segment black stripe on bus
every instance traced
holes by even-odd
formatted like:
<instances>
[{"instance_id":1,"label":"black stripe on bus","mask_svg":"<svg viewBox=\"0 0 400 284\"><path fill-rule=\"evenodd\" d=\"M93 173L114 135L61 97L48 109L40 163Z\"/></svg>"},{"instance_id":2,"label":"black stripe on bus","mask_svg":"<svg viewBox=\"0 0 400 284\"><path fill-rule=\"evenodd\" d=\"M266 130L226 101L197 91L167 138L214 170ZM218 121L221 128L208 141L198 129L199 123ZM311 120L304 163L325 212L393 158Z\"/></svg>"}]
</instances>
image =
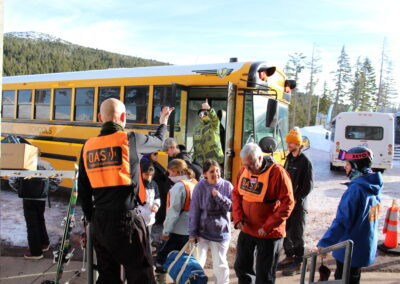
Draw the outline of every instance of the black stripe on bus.
<instances>
[{"instance_id":1,"label":"black stripe on bus","mask_svg":"<svg viewBox=\"0 0 400 284\"><path fill-rule=\"evenodd\" d=\"M31 120L9 119L4 119L3 117L2 122L17 123L25 123L36 124L57 125L77 126L80 127L96 127L100 128L102 125L102 123L93 122L95 123L87 122L77 122L55 121L43 121ZM127 129L149 130L156 130L160 126L156 125L139 125L131 124L127 123L125 127Z\"/></svg>"},{"instance_id":2,"label":"black stripe on bus","mask_svg":"<svg viewBox=\"0 0 400 284\"><path fill-rule=\"evenodd\" d=\"M41 154L40 156L42 157L54 159L70 161L76 162L77 160L78 159L74 156L64 155L49 153L41 152Z\"/></svg>"},{"instance_id":3,"label":"black stripe on bus","mask_svg":"<svg viewBox=\"0 0 400 284\"><path fill-rule=\"evenodd\" d=\"M7 133L2 133L2 136L5 137L9 135L14 135L27 139L37 140L46 141L62 142L67 143L83 144L85 143L87 139L67 138L59 137L43 136L27 135L23 134Z\"/></svg>"}]
</instances>

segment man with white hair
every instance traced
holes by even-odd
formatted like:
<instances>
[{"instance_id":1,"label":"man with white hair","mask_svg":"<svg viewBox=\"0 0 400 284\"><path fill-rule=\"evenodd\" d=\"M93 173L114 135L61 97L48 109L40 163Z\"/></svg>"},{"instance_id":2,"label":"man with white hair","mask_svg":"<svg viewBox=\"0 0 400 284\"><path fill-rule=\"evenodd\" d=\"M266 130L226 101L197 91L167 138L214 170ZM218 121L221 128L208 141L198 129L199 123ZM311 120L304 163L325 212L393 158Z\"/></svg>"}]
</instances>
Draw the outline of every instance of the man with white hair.
<instances>
[{"instance_id":1,"label":"man with white hair","mask_svg":"<svg viewBox=\"0 0 400 284\"><path fill-rule=\"evenodd\" d=\"M81 200L83 212L88 221L93 223L93 241L96 254L99 276L96 284L120 284L120 264L125 268L125 274L128 284L154 284L153 262L149 246L148 233L145 223L137 207L146 201L146 191L140 172L140 153L149 153L161 149L167 130L166 124L170 115L174 108L164 107L160 114L160 125L153 136L132 132L126 133L124 129L126 122L126 109L122 102L113 98L104 101L101 105L98 118L102 125L99 136L88 139L84 145L81 154L79 170L79 196Z\"/></svg>"},{"instance_id":2,"label":"man with white hair","mask_svg":"<svg viewBox=\"0 0 400 284\"><path fill-rule=\"evenodd\" d=\"M294 205L294 201L290 177L284 168L273 160L270 156L264 156L260 147L254 143L250 143L245 145L241 151L240 155L242 163L242 168L238 177L237 183L233 191L233 217L235 228L242 230L238 236L236 257L234 268L240 284L251 283L252 281L251 275L256 278L256 284L275 283L275 274L278 262L279 252L282 246L282 240L285 236L285 220L289 217ZM254 255L255 248L257 248L256 265L256 272L253 271Z\"/></svg>"}]
</instances>

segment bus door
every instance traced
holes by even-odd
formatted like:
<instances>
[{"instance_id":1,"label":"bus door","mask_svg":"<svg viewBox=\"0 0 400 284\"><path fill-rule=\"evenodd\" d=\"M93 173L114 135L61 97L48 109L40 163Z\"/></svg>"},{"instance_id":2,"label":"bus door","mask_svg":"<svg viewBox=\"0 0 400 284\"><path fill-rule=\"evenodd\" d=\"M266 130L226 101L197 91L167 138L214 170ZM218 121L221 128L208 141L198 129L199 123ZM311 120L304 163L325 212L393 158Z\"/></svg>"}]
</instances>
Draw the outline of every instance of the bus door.
<instances>
[{"instance_id":1,"label":"bus door","mask_svg":"<svg viewBox=\"0 0 400 284\"><path fill-rule=\"evenodd\" d=\"M234 142L233 144L234 136L235 109L236 88L233 83L229 82L228 85L228 96L226 101L227 103L226 117L225 130L225 144L224 149L225 149L224 153L225 157L224 164L224 178L228 180L232 180L232 168L234 148Z\"/></svg>"},{"instance_id":2,"label":"bus door","mask_svg":"<svg viewBox=\"0 0 400 284\"><path fill-rule=\"evenodd\" d=\"M174 111L170 117L169 124L170 125L169 130L169 136L174 138L178 144L183 144L183 146L185 142L186 126L185 122L187 114L187 107L188 87L183 85L176 84L172 84L172 93L176 95L171 98L175 101L169 102L169 105L175 107Z\"/></svg>"},{"instance_id":3,"label":"bus door","mask_svg":"<svg viewBox=\"0 0 400 284\"><path fill-rule=\"evenodd\" d=\"M228 116L228 110L230 110L230 116L234 115L235 91L233 84L229 84L233 87L223 86L206 86L208 87L197 86L189 88L187 109L186 132L186 144L187 151L193 154L193 132L196 125L201 122L199 118L198 113L206 99L207 99L210 106L216 111L220 121L220 133L221 143L225 153L228 150L225 148L227 141L233 137L233 127L228 127L230 122L233 126L233 118ZM223 167L229 169L229 172L231 167L229 163ZM233 146L232 142L232 146L228 146L230 151Z\"/></svg>"}]
</instances>

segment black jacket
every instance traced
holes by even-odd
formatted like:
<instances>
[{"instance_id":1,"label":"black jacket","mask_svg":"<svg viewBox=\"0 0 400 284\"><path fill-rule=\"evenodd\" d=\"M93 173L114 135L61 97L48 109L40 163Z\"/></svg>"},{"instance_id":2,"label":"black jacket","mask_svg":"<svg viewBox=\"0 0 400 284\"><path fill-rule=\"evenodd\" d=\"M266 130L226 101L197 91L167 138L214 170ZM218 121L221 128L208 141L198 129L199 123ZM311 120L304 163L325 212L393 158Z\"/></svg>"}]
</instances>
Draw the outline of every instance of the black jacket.
<instances>
[{"instance_id":1,"label":"black jacket","mask_svg":"<svg viewBox=\"0 0 400 284\"><path fill-rule=\"evenodd\" d=\"M193 163L191 158L189 154L185 151L181 150L181 152L174 157L172 159L170 156L169 161L170 161L174 159L180 159L184 160L187 164L188 168L192 169L195 175L196 180L199 181L200 178L202 174L202 168L200 165Z\"/></svg>"},{"instance_id":2,"label":"black jacket","mask_svg":"<svg viewBox=\"0 0 400 284\"><path fill-rule=\"evenodd\" d=\"M157 151L162 148L162 143L166 136L167 129L166 125L162 124L158 128L155 134L152 136L134 132L129 132L128 137L134 136L134 145L129 144L130 150L130 155L129 160L131 168L132 178L132 184L127 186L120 186L112 188L99 188L93 189L88 178L82 156L83 148L82 149L79 165L78 188L78 196L81 202L84 214L88 220L91 220L93 208L96 208L105 210L120 211L129 210L135 208L137 204L136 200L136 196L139 186L139 162L141 157L140 153L149 153ZM103 125L99 136L111 135L117 131L121 131L124 129L119 125L112 122L106 122Z\"/></svg>"},{"instance_id":3,"label":"black jacket","mask_svg":"<svg viewBox=\"0 0 400 284\"><path fill-rule=\"evenodd\" d=\"M311 191L313 187L313 180L312 165L308 157L301 152L296 158L290 152L285 162L284 167L288 172L291 178L292 183L293 187L293 192L296 203L296 207L303 207L305 210L307 206L306 198Z\"/></svg>"}]
</instances>

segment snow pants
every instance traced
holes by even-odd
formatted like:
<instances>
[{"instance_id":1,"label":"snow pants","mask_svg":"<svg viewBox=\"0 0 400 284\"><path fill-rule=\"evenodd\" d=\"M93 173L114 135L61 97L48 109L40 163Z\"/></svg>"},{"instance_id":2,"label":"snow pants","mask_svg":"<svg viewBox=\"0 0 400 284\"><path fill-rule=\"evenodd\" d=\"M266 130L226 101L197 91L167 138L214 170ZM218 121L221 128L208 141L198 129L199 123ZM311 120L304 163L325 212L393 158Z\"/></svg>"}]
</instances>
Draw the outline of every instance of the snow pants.
<instances>
[{"instance_id":1,"label":"snow pants","mask_svg":"<svg viewBox=\"0 0 400 284\"><path fill-rule=\"evenodd\" d=\"M289 217L286 222L286 237L284 240L283 245L285 252L286 256L290 257L294 257L296 262L301 262L304 255L304 250L305 246L304 235L306 219L307 211L301 206L296 206Z\"/></svg>"},{"instance_id":2,"label":"snow pants","mask_svg":"<svg viewBox=\"0 0 400 284\"><path fill-rule=\"evenodd\" d=\"M235 262L234 267L238 280L238 284L247 284L254 283L251 276L256 277L255 284L274 284L276 277L276 270L279 256L279 252L282 246L282 239L268 239L258 238L240 231L237 243L236 259ZM257 249L256 264L256 269L255 274L253 269L254 259L254 250Z\"/></svg>"},{"instance_id":3,"label":"snow pants","mask_svg":"<svg viewBox=\"0 0 400 284\"><path fill-rule=\"evenodd\" d=\"M26 222L28 243L31 255L36 256L42 255L42 247L49 245L49 239L46 227L44 215L46 201L38 200L23 199L23 205L24 215Z\"/></svg>"},{"instance_id":4,"label":"snow pants","mask_svg":"<svg viewBox=\"0 0 400 284\"><path fill-rule=\"evenodd\" d=\"M350 267L349 284L358 284L360 283L361 275L361 267ZM344 264L343 263L336 260L336 270L334 276L336 281L337 280L342 279L343 269Z\"/></svg>"},{"instance_id":5,"label":"snow pants","mask_svg":"<svg viewBox=\"0 0 400 284\"><path fill-rule=\"evenodd\" d=\"M152 258L149 245L149 234L143 219L138 210L122 211L116 211L104 210L96 208L94 212L93 223L93 241L96 254L99 277L96 284L121 284L120 273L120 266L123 265L125 272L126 279L128 284L154 284L155 280L153 271Z\"/></svg>"}]
</instances>

